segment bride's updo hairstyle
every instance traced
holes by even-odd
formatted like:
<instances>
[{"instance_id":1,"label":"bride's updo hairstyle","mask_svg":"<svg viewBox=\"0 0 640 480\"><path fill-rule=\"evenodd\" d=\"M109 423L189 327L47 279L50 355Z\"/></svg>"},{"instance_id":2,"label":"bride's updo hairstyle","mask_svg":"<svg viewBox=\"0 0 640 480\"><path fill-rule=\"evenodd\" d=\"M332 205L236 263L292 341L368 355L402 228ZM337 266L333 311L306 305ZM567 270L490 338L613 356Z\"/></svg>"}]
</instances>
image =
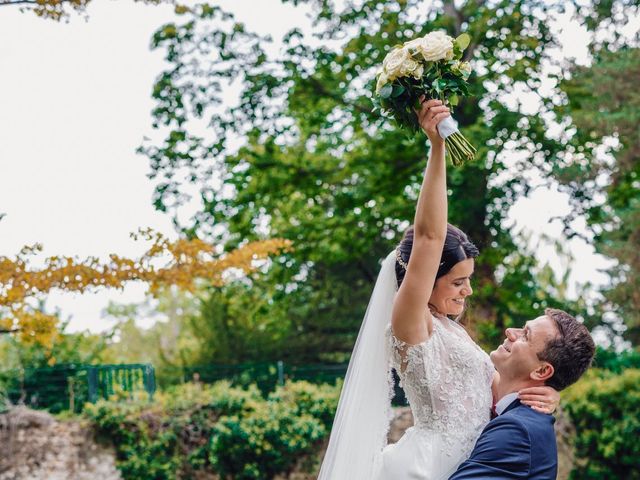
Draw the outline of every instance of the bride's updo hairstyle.
<instances>
[{"instance_id":1,"label":"bride's updo hairstyle","mask_svg":"<svg viewBox=\"0 0 640 480\"><path fill-rule=\"evenodd\" d=\"M463 231L451 224L447 224L447 232L438 270L436 276L437 279L445 275L459 262L469 258L476 258L479 254L478 248L471 242ZM398 287L399 288L404 278L409 260L412 248L414 236L414 229L412 225L406 230L402 240L396 250L396 256L395 271Z\"/></svg>"}]
</instances>

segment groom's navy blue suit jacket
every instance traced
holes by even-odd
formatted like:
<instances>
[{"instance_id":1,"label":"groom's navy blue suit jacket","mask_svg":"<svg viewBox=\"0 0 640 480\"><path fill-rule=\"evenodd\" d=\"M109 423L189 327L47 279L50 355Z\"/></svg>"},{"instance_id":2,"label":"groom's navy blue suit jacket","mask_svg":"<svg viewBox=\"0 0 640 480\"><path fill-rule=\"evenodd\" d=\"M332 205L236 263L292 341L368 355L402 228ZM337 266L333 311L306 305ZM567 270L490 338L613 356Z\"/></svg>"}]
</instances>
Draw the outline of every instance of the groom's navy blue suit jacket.
<instances>
[{"instance_id":1,"label":"groom's navy blue suit jacket","mask_svg":"<svg viewBox=\"0 0 640 480\"><path fill-rule=\"evenodd\" d=\"M461 464L457 471L448 480L487 479L520 479L555 480L557 473L557 448L553 424L555 420L553 416L539 413L515 399L502 414L490 421L481 434L468 460Z\"/></svg>"}]
</instances>

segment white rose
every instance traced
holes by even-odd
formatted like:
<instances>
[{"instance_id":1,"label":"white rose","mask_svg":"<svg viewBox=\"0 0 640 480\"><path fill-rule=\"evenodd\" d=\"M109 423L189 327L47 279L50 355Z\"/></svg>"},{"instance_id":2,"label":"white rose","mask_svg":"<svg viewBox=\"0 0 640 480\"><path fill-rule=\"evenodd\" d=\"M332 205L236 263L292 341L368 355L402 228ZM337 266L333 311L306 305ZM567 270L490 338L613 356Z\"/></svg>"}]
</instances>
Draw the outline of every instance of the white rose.
<instances>
[{"instance_id":1,"label":"white rose","mask_svg":"<svg viewBox=\"0 0 640 480\"><path fill-rule=\"evenodd\" d=\"M422 38L417 38L408 42L404 43L404 48L408 49L409 50L414 50L420 53L425 49L426 45L425 39L421 37Z\"/></svg>"},{"instance_id":2,"label":"white rose","mask_svg":"<svg viewBox=\"0 0 640 480\"><path fill-rule=\"evenodd\" d=\"M376 93L379 93L383 86L387 84L388 83L388 79L387 74L383 71L382 70L379 74L377 81L376 88Z\"/></svg>"},{"instance_id":3,"label":"white rose","mask_svg":"<svg viewBox=\"0 0 640 480\"><path fill-rule=\"evenodd\" d=\"M412 74L415 79L420 79L422 76L424 72L424 65L420 64L418 64L418 68L415 69Z\"/></svg>"},{"instance_id":4,"label":"white rose","mask_svg":"<svg viewBox=\"0 0 640 480\"><path fill-rule=\"evenodd\" d=\"M414 60L409 59L404 61L400 67L400 74L404 77L406 77L413 74L418 68L419 63Z\"/></svg>"},{"instance_id":5,"label":"white rose","mask_svg":"<svg viewBox=\"0 0 640 480\"><path fill-rule=\"evenodd\" d=\"M420 52L426 61L434 61L453 58L453 38L440 31L435 31L425 35L423 44L421 44Z\"/></svg>"},{"instance_id":6,"label":"white rose","mask_svg":"<svg viewBox=\"0 0 640 480\"><path fill-rule=\"evenodd\" d=\"M412 76L415 78L420 78L422 74L423 69L422 65L418 62L412 59L408 59L401 65L400 70L400 76Z\"/></svg>"},{"instance_id":7,"label":"white rose","mask_svg":"<svg viewBox=\"0 0 640 480\"><path fill-rule=\"evenodd\" d=\"M387 75L389 80L393 80L399 76L401 76L401 67L405 61L410 60L410 56L408 51L404 48L396 48L389 53L385 58L383 62L383 68Z\"/></svg>"}]
</instances>

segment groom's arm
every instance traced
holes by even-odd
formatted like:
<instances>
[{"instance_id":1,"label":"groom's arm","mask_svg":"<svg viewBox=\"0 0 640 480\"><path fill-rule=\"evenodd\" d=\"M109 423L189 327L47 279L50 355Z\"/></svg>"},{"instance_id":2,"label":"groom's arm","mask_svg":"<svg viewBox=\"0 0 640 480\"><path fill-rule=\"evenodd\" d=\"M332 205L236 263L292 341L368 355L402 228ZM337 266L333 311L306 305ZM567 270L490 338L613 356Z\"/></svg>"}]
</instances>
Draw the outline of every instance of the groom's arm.
<instances>
[{"instance_id":1,"label":"groom's arm","mask_svg":"<svg viewBox=\"0 0 640 480\"><path fill-rule=\"evenodd\" d=\"M475 447L468 460L462 463L456 472L448 480L487 479L511 479L528 478L531 467L531 441L527 430L518 419L511 416L499 417L489 423L478 440Z\"/></svg>"}]
</instances>

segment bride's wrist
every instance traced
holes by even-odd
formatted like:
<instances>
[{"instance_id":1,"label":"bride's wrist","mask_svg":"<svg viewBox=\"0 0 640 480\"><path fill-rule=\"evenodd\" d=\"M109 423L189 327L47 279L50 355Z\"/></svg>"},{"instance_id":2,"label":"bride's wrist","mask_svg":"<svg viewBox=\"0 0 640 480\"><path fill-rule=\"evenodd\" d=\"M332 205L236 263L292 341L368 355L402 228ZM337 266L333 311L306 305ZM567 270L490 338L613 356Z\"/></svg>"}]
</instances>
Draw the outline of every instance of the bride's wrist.
<instances>
[{"instance_id":1,"label":"bride's wrist","mask_svg":"<svg viewBox=\"0 0 640 480\"><path fill-rule=\"evenodd\" d=\"M437 134L437 138L429 138L430 148L433 150L444 150L445 146L445 141L438 135Z\"/></svg>"}]
</instances>

